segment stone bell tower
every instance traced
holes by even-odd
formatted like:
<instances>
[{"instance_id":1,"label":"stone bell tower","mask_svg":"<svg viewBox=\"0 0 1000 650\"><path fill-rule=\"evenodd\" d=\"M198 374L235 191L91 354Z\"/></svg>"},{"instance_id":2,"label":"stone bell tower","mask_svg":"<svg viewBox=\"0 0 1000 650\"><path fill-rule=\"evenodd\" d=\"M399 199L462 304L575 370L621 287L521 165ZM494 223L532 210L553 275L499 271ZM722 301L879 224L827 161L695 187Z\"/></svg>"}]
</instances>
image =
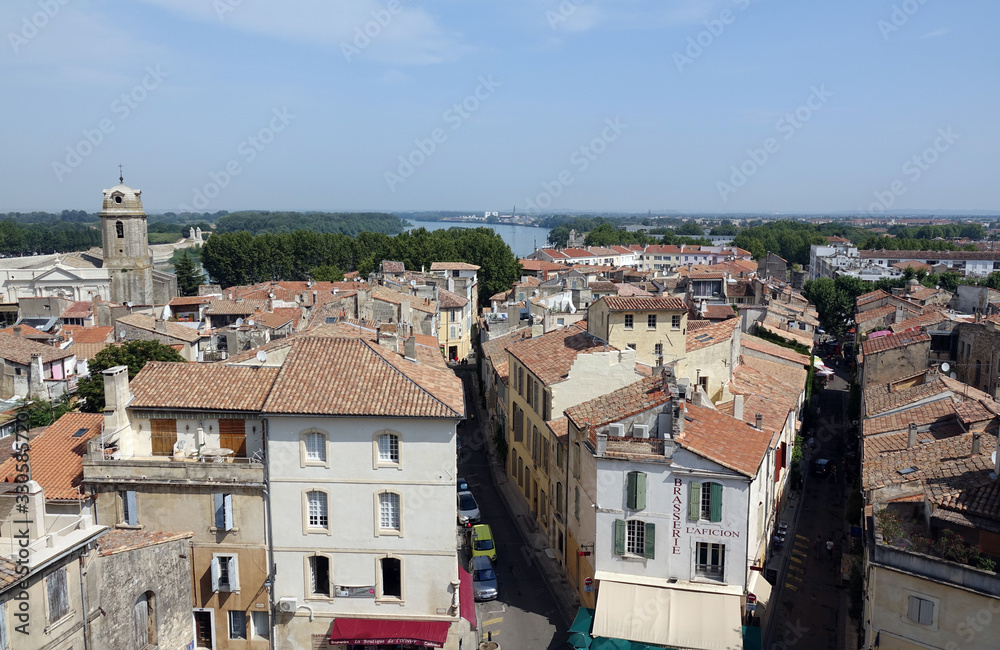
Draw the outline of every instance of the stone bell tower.
<instances>
[{"instance_id":1,"label":"stone bell tower","mask_svg":"<svg viewBox=\"0 0 1000 650\"><path fill-rule=\"evenodd\" d=\"M141 190L134 189L124 184L121 175L117 186L103 191L103 207L100 214L103 254L103 266L109 271L111 300L120 303L128 302L134 305L154 305L153 272L152 257L148 246L147 219L141 200Z\"/></svg>"}]
</instances>

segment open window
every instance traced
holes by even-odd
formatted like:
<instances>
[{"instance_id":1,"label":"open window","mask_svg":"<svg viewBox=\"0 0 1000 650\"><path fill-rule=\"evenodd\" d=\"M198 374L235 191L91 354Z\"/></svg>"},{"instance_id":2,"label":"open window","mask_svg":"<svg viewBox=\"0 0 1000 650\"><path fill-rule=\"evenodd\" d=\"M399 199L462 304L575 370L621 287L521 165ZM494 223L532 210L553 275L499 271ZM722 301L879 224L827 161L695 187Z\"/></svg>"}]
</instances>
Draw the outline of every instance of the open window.
<instances>
[{"instance_id":1,"label":"open window","mask_svg":"<svg viewBox=\"0 0 1000 650\"><path fill-rule=\"evenodd\" d=\"M239 593L240 589L239 585L238 558L236 555L223 554L213 554L213 558L211 566L212 590L217 593L224 592Z\"/></svg>"}]
</instances>

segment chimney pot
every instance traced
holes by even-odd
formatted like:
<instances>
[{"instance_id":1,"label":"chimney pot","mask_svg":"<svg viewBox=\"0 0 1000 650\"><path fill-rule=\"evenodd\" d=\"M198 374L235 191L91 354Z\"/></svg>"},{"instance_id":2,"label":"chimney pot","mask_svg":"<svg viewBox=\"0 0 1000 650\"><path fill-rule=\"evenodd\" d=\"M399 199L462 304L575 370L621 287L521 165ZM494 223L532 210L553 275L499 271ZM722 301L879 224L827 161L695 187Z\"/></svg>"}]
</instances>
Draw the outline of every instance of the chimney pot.
<instances>
[{"instance_id":1,"label":"chimney pot","mask_svg":"<svg viewBox=\"0 0 1000 650\"><path fill-rule=\"evenodd\" d=\"M972 449L972 455L975 456L979 455L981 450L981 435L979 431L973 432Z\"/></svg>"},{"instance_id":2,"label":"chimney pot","mask_svg":"<svg viewBox=\"0 0 1000 650\"><path fill-rule=\"evenodd\" d=\"M745 396L737 394L734 398L734 418L740 421L743 421L744 407Z\"/></svg>"},{"instance_id":3,"label":"chimney pot","mask_svg":"<svg viewBox=\"0 0 1000 650\"><path fill-rule=\"evenodd\" d=\"M757 411L755 418L755 425L757 429L762 430L762 423L763 417L761 413Z\"/></svg>"},{"instance_id":4,"label":"chimney pot","mask_svg":"<svg viewBox=\"0 0 1000 650\"><path fill-rule=\"evenodd\" d=\"M917 443L917 427L915 423L910 423L908 431L908 443L907 448L913 448Z\"/></svg>"},{"instance_id":5,"label":"chimney pot","mask_svg":"<svg viewBox=\"0 0 1000 650\"><path fill-rule=\"evenodd\" d=\"M13 328L13 332L15 336L21 337L22 335L22 328L19 326L14 326Z\"/></svg>"}]
</instances>

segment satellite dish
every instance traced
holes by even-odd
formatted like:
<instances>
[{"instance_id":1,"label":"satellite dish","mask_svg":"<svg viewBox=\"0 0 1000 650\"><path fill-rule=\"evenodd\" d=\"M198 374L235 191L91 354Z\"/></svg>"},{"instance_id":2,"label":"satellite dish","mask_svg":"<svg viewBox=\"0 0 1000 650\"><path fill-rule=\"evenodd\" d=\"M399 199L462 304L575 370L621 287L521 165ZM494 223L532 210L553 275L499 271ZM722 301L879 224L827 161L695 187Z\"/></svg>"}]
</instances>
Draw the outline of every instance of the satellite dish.
<instances>
[{"instance_id":1,"label":"satellite dish","mask_svg":"<svg viewBox=\"0 0 1000 650\"><path fill-rule=\"evenodd\" d=\"M950 376L951 379L957 379L957 375L955 372L951 372L949 376Z\"/></svg>"},{"instance_id":2,"label":"satellite dish","mask_svg":"<svg viewBox=\"0 0 1000 650\"><path fill-rule=\"evenodd\" d=\"M253 326L255 325L255 321L252 319L251 319L247 321L247 324L252 327Z\"/></svg>"},{"instance_id":3,"label":"satellite dish","mask_svg":"<svg viewBox=\"0 0 1000 650\"><path fill-rule=\"evenodd\" d=\"M994 465L995 467L996 461L997 451L994 451L991 456L991 461Z\"/></svg>"},{"instance_id":4,"label":"satellite dish","mask_svg":"<svg viewBox=\"0 0 1000 650\"><path fill-rule=\"evenodd\" d=\"M256 358L259 362L263 363L267 361L267 355L265 351L261 350L259 350L256 354Z\"/></svg>"},{"instance_id":5,"label":"satellite dish","mask_svg":"<svg viewBox=\"0 0 1000 650\"><path fill-rule=\"evenodd\" d=\"M244 321L242 317L238 317L236 321L235 320L235 325L238 327L242 326Z\"/></svg>"},{"instance_id":6,"label":"satellite dish","mask_svg":"<svg viewBox=\"0 0 1000 650\"><path fill-rule=\"evenodd\" d=\"M950 370L950 366L947 362L943 362L940 367L941 371L946 373Z\"/></svg>"},{"instance_id":7,"label":"satellite dish","mask_svg":"<svg viewBox=\"0 0 1000 650\"><path fill-rule=\"evenodd\" d=\"M123 330L119 332L119 338L124 339L126 336L126 332Z\"/></svg>"}]
</instances>

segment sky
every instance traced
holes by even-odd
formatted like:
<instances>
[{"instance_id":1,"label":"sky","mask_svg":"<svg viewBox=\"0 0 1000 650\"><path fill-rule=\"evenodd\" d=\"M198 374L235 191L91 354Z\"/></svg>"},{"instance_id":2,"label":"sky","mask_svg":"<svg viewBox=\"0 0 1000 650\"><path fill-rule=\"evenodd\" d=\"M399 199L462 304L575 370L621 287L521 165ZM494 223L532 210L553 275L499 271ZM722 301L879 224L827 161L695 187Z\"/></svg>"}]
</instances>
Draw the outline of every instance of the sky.
<instances>
[{"instance_id":1,"label":"sky","mask_svg":"<svg viewBox=\"0 0 1000 650\"><path fill-rule=\"evenodd\" d=\"M1000 3L981 0L847 0L826 3L789 0L425 0L4 0L0 5L0 109L4 155L0 157L0 211L100 210L101 190L116 185L121 163L127 184L142 189L146 211L290 210L373 211L444 210L540 214L557 211L892 214L909 210L1000 210L995 164L1000 145L1000 46L995 33Z\"/></svg>"}]
</instances>

